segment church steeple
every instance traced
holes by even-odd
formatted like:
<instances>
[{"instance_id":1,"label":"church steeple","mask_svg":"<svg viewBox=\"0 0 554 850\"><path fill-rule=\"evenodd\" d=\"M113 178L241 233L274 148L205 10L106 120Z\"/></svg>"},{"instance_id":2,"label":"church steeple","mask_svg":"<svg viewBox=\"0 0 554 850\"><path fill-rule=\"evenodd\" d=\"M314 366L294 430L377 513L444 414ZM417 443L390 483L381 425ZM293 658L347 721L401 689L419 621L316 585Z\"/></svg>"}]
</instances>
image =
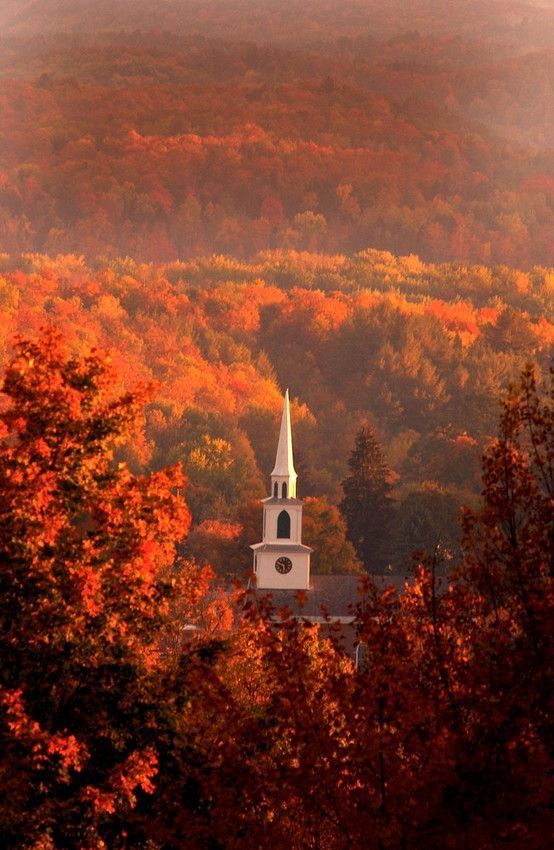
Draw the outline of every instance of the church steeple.
<instances>
[{"instance_id":1,"label":"church steeple","mask_svg":"<svg viewBox=\"0 0 554 850\"><path fill-rule=\"evenodd\" d=\"M294 467L290 414L289 393L287 388L285 395L276 457L274 468L271 474L271 491L273 496L277 498L296 498L296 488L297 474Z\"/></svg>"},{"instance_id":2,"label":"church steeple","mask_svg":"<svg viewBox=\"0 0 554 850\"><path fill-rule=\"evenodd\" d=\"M275 465L271 474L271 493L263 502L263 537L262 542L252 545L254 556L254 570L258 587L265 589L310 589L310 560L311 548L302 544L302 503L296 496L297 475L294 466L288 389L285 394Z\"/></svg>"}]
</instances>

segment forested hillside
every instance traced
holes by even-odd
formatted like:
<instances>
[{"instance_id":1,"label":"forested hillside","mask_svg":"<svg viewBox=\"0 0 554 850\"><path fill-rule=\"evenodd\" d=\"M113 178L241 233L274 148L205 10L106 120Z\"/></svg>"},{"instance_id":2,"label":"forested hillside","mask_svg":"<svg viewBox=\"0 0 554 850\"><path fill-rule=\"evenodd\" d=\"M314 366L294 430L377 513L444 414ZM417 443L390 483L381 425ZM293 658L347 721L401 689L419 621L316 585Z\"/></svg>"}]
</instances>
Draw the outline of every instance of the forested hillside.
<instances>
[{"instance_id":1,"label":"forested hillside","mask_svg":"<svg viewBox=\"0 0 554 850\"><path fill-rule=\"evenodd\" d=\"M444 16L440 2L333 2L186 0L152 3L23 0L3 5L0 22L0 247L2 258L2 360L6 360L15 332L37 331L47 321L61 328L78 352L92 345L111 351L126 387L138 379L158 382L155 397L147 412L146 433L124 450L135 469L158 469L177 460L185 467L194 526L187 545L195 556L230 574L244 569L247 545L258 537L259 510L253 502L265 492L283 389L291 389L297 456L310 538L318 551L315 569L357 570L336 510L355 435L363 425L372 428L384 451L397 512L384 560L400 570L414 548L429 547L442 538L451 555L457 551L459 506L476 498L480 490L479 457L496 423L497 398L529 357L544 371L552 343L554 138L552 44L547 34L554 15L549 7L527 2L452 2ZM322 543L324 527L336 529Z\"/></svg>"},{"instance_id":2,"label":"forested hillside","mask_svg":"<svg viewBox=\"0 0 554 850\"><path fill-rule=\"evenodd\" d=\"M2 361L6 360L14 334L35 332L50 322L64 333L78 353L96 346L110 351L126 388L138 382L158 382L154 400L147 410L145 439L136 437L124 455L136 470L156 469L181 461L189 478L187 497L195 526L192 537L195 554L232 573L248 567L248 544L258 539L260 511L249 502L265 494L274 456L283 389L288 386L292 395L296 455L302 495L317 498L308 510L318 534L322 510L339 501L348 456L360 425L371 425L383 445L398 510L388 552L395 569L405 565L413 548L432 546L439 536L455 551L458 537L457 515L461 503L471 503L480 491L479 456L496 427L499 395L529 358L546 370L554 336L551 315L552 272L536 266L530 273L511 269L424 264L415 255L402 258L369 250L350 257L276 252L257 255L249 264L221 256L155 266L129 260L98 260L90 265L79 257L2 256L0 289Z\"/></svg>"},{"instance_id":3,"label":"forested hillside","mask_svg":"<svg viewBox=\"0 0 554 850\"><path fill-rule=\"evenodd\" d=\"M552 842L552 509L554 490L551 363L554 339L554 0L0 0L0 849L18 850L545 850ZM299 498L265 502L284 408L277 471L281 497L295 494L289 442L289 397Z\"/></svg>"},{"instance_id":4,"label":"forested hillside","mask_svg":"<svg viewBox=\"0 0 554 850\"><path fill-rule=\"evenodd\" d=\"M399 4L392 33L390 3L270 3L262 13L251 3L167 3L156 9L156 33L144 11L148 3L27 3L19 16L8 9L0 54L0 237L4 250L118 256L161 262L218 252L248 258L258 251L274 248L349 253L371 247L439 262L501 263L525 268L553 262L553 48L545 34L553 20L547 8L493 3L453 4L448 16L438 15L438 4Z\"/></svg>"},{"instance_id":5,"label":"forested hillside","mask_svg":"<svg viewBox=\"0 0 554 850\"><path fill-rule=\"evenodd\" d=\"M0 840L5 850L121 850L253 850L468 850L544 850L550 836L552 643L550 638L553 469L552 405L532 366L525 369L502 406L498 434L483 457L483 493L480 508L465 511L462 552L447 583L437 584L437 554L421 557L412 580L399 590L362 580L351 628L360 650L356 666L341 638L341 625L293 617L288 609L238 587L232 599L213 588L211 570L182 557L181 545L191 523L179 467L137 476L113 454L134 432L146 394L139 388L119 394L112 365L101 353L72 354L59 331L51 328L34 339L19 341L5 369L0 427L0 597L0 721Z\"/></svg>"}]
</instances>

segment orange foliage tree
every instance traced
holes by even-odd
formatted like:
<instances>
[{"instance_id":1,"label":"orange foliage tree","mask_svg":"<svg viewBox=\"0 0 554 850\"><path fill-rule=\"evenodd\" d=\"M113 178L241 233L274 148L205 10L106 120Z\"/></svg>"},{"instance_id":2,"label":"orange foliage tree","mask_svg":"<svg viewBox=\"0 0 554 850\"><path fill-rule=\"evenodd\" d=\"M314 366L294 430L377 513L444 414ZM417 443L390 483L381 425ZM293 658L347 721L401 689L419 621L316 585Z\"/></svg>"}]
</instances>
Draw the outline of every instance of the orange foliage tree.
<instances>
[{"instance_id":1,"label":"orange foliage tree","mask_svg":"<svg viewBox=\"0 0 554 850\"><path fill-rule=\"evenodd\" d=\"M96 353L78 359L69 355L57 333L50 331L35 343L20 341L3 383L9 401L2 415L0 534L1 555L0 776L5 793L0 804L0 838L7 848L155 848L159 850L247 849L272 846L276 850L466 850L543 850L548 836L549 771L552 746L549 712L552 653L548 624L552 609L552 406L538 395L533 370L527 370L504 404L500 434L484 458L484 506L466 514L462 562L448 582L438 579L436 557L427 559L404 592L380 591L367 579L353 615L360 663L357 670L342 646L338 627L300 621L249 592L238 598L243 613L231 635L229 603L217 593L208 601L209 568L179 578L174 544L189 528L188 508L171 491L183 481L171 470L140 479L113 463L113 445L125 439L143 395L115 396L107 363ZM185 621L201 627L197 637L181 641ZM182 620L172 625L170 606Z\"/></svg>"},{"instance_id":2,"label":"orange foliage tree","mask_svg":"<svg viewBox=\"0 0 554 850\"><path fill-rule=\"evenodd\" d=\"M7 399L1 418L0 475L0 594L2 601L0 612L0 781L4 792L0 806L0 842L3 847L120 847L127 817L140 795L152 792L161 756L163 716L182 689L178 670L163 669L156 649L161 635L170 631L169 604L180 585L174 568L175 542L187 533L191 518L185 502L173 493L183 482L180 472L170 469L140 479L113 461L113 449L127 438L146 398L142 388L118 397L114 392L114 376L107 360L95 351L83 358L72 357L57 331L47 330L37 342L19 341L1 387ZM163 688L163 707L158 695Z\"/></svg>"},{"instance_id":3,"label":"orange foliage tree","mask_svg":"<svg viewBox=\"0 0 554 850\"><path fill-rule=\"evenodd\" d=\"M213 840L214 846L244 849L254 847L377 850L462 850L470 845L488 850L542 848L548 840L549 769L552 742L548 713L553 658L547 620L551 614L552 407L540 401L529 370L504 404L500 438L490 447L484 462L484 501L481 509L466 516L463 560L448 586L437 581L437 558L429 558L403 593L379 590L367 580L356 611L360 666L357 671L341 649L338 632L329 624L326 639L316 625L296 621L289 613L248 595L232 651L223 661L217 684L206 679L195 696L197 743L204 756L197 769L197 785L203 788L203 810L178 821L180 832L168 839L167 847L198 848ZM182 811L183 780L172 777L165 787L165 809ZM204 766L213 765L209 778Z\"/></svg>"}]
</instances>

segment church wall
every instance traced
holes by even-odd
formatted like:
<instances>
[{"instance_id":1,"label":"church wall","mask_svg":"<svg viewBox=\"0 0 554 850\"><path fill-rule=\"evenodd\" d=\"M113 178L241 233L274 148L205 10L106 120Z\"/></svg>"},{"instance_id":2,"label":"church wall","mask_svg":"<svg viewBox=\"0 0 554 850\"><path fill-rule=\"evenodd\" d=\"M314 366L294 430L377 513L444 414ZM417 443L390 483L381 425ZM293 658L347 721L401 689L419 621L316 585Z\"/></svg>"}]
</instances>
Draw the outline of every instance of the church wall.
<instances>
[{"instance_id":1,"label":"church wall","mask_svg":"<svg viewBox=\"0 0 554 850\"><path fill-rule=\"evenodd\" d=\"M287 554L284 546L282 555L287 555L293 563L290 573L282 574L275 569L275 564L281 553L269 552L264 552L257 554L257 563L256 580L258 589L285 589L289 590L304 589L309 589L309 553L297 552Z\"/></svg>"},{"instance_id":2,"label":"church wall","mask_svg":"<svg viewBox=\"0 0 554 850\"><path fill-rule=\"evenodd\" d=\"M264 539L266 542L277 543L282 542L282 538L277 538L277 527L278 517L282 510L286 510L289 514L291 521L291 529L289 541L294 542L301 542L302 520L302 505L296 505L288 506L284 503L278 505L264 506Z\"/></svg>"}]
</instances>

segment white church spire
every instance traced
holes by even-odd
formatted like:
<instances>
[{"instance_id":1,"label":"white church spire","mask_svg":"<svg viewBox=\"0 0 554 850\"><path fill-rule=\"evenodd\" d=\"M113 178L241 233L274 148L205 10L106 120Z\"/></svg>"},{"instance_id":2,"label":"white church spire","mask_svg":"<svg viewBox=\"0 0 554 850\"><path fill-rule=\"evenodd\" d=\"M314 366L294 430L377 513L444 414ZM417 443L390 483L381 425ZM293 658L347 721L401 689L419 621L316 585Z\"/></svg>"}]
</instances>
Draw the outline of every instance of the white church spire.
<instances>
[{"instance_id":1,"label":"white church spire","mask_svg":"<svg viewBox=\"0 0 554 850\"><path fill-rule=\"evenodd\" d=\"M285 394L275 465L271 475L271 493L263 502L263 533L262 542L252 545L254 556L254 571L258 588L267 589L296 590L310 588L310 556L313 549L302 544L302 502L296 496L296 487L297 475L294 466L290 414L289 396L288 389Z\"/></svg>"},{"instance_id":2,"label":"white church spire","mask_svg":"<svg viewBox=\"0 0 554 850\"><path fill-rule=\"evenodd\" d=\"M293 457L292 438L290 416L289 393L287 388L285 395L284 402L275 465L271 476L296 476Z\"/></svg>"},{"instance_id":3,"label":"white church spire","mask_svg":"<svg viewBox=\"0 0 554 850\"><path fill-rule=\"evenodd\" d=\"M272 486L272 495L281 498L295 498L297 474L294 467L290 414L289 393L287 388L285 395L279 438L274 468L271 474Z\"/></svg>"}]
</instances>

